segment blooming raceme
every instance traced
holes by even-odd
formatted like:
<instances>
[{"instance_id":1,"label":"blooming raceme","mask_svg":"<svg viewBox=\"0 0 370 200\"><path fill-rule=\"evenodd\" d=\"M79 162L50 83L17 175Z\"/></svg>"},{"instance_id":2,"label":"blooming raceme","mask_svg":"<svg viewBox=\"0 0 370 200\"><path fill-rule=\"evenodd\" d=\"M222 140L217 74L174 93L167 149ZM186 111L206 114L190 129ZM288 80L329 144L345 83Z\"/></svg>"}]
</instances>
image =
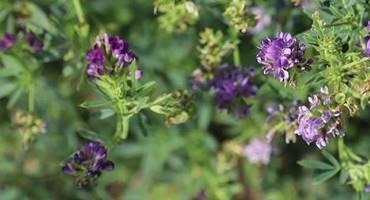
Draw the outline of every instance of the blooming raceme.
<instances>
[{"instance_id":1,"label":"blooming raceme","mask_svg":"<svg viewBox=\"0 0 370 200\"><path fill-rule=\"evenodd\" d=\"M87 68L87 73L90 78L97 78L104 74L111 74L127 65L131 64L137 57L129 48L129 44L117 36L111 36L107 34L102 35L104 36L98 36L94 45L88 52L86 56L86 59L88 63ZM107 66L107 58L113 58L111 63L115 66ZM137 76L136 77L141 78L141 72L136 72Z\"/></svg>"},{"instance_id":2,"label":"blooming raceme","mask_svg":"<svg viewBox=\"0 0 370 200\"><path fill-rule=\"evenodd\" d=\"M227 65L220 68L216 73L213 79L209 83L211 87L215 92L216 99L218 108L222 110L226 110L234 115L238 119L245 117L249 112L250 106L245 102L245 98L256 95L257 87L252 84L251 80L253 76L252 70L242 69L231 65Z\"/></svg>"},{"instance_id":3,"label":"blooming raceme","mask_svg":"<svg viewBox=\"0 0 370 200\"><path fill-rule=\"evenodd\" d=\"M275 38L267 38L263 39L259 48L260 49L257 55L257 62L264 65L263 70L264 74L268 74L273 76L280 81L286 82L289 78L289 70L295 66L299 66L302 68L307 68L310 62L304 58L305 47L303 43L299 43L298 39L293 36L289 33L279 32Z\"/></svg>"},{"instance_id":4,"label":"blooming raceme","mask_svg":"<svg viewBox=\"0 0 370 200\"><path fill-rule=\"evenodd\" d=\"M272 148L271 144L262 140L257 138L253 138L249 144L245 146L243 150L243 154L251 163L256 164L260 164L267 165L270 161L270 157L272 152Z\"/></svg>"},{"instance_id":5,"label":"blooming raceme","mask_svg":"<svg viewBox=\"0 0 370 200\"><path fill-rule=\"evenodd\" d=\"M340 117L341 112L337 109L333 109L330 107L332 103L327 87L323 87L319 95L314 95L308 98L310 105L309 107L304 106L300 106L298 110L297 130L294 132L301 137L308 145L314 142L319 149L323 149L329 142L330 138L338 137L343 137L344 133L341 122Z\"/></svg>"},{"instance_id":6,"label":"blooming raceme","mask_svg":"<svg viewBox=\"0 0 370 200\"><path fill-rule=\"evenodd\" d=\"M366 45L365 49L364 54L366 57L370 57L370 38L369 36L366 40Z\"/></svg>"},{"instance_id":7,"label":"blooming raceme","mask_svg":"<svg viewBox=\"0 0 370 200\"><path fill-rule=\"evenodd\" d=\"M114 169L114 162L107 160L107 150L101 143L95 142L88 142L77 152L75 153L71 159L66 162L62 169L65 174L76 177L76 181L79 186L83 186L87 185L91 183L101 175L102 171L106 170L109 171Z\"/></svg>"},{"instance_id":8,"label":"blooming raceme","mask_svg":"<svg viewBox=\"0 0 370 200\"><path fill-rule=\"evenodd\" d=\"M43 42L39 39L36 36L32 31L28 31L27 33L26 31L26 39L30 47L34 53L38 53L41 52L44 46Z\"/></svg>"},{"instance_id":9,"label":"blooming raceme","mask_svg":"<svg viewBox=\"0 0 370 200\"><path fill-rule=\"evenodd\" d=\"M0 40L0 52L3 51L10 49L14 44L16 40L16 36L14 34L10 33L5 33L4 38Z\"/></svg>"}]
</instances>

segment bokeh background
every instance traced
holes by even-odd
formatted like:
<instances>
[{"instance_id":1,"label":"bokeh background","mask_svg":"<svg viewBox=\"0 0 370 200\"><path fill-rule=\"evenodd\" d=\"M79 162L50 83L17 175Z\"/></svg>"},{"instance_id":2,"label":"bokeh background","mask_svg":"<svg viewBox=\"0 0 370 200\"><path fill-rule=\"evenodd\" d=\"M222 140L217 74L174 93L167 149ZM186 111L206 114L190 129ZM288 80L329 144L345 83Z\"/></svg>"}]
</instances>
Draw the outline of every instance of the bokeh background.
<instances>
[{"instance_id":1,"label":"bokeh background","mask_svg":"<svg viewBox=\"0 0 370 200\"><path fill-rule=\"evenodd\" d=\"M255 34L241 34L239 47L243 66L255 67L256 73L255 83L259 88L257 95L252 101L252 110L249 117L239 120L217 110L211 92L200 92L194 95L195 115L185 124L167 127L162 117L145 111L131 119L130 135L127 140L110 150L109 159L115 161L115 170L102 174L96 186L83 189L76 187L72 179L60 172L64 161L86 141L82 130L93 130L104 138L111 137L115 127L114 116L100 121L94 114L94 110L88 110L78 106L86 100L98 98L95 88L86 78L84 70L86 64L84 58L96 36L106 32L126 39L138 56L140 65L144 73L143 81L156 80L156 94L183 89L191 89L190 76L199 65L197 46L199 33L208 27L226 32L227 26L222 16L223 8L217 0L201 0L195 1L199 7L199 21L181 33L164 31L158 20L160 13L154 15L154 2L150 0L80 0L86 23L80 24L72 0L0 0L0 33L15 32L18 21L39 35L45 43L44 51L30 60L24 55L22 46L18 46L3 54L13 57L13 65L41 67L40 73L32 80L35 86L35 112L47 123L48 131L42 135L26 149L22 146L21 135L12 128L11 116L18 110L27 110L27 94L16 90L8 92L4 87L10 82L20 81L15 77L0 76L0 200L15 199L97 199L152 200L188 200L204 190L209 199L234 199L309 200L324 199L346 200L355 198L355 192L348 186L339 185L338 176L320 185L313 185L314 171L300 167L296 162L303 159L323 159L318 149L307 146L299 137L296 143L285 144L284 137L276 139L270 165L258 166L249 163L245 158L232 156L225 148L226 143L234 142L240 144L247 143L253 136L264 137L268 133L263 127L267 105L288 102L298 99L305 101L308 94L318 88L308 88L297 90L284 86L271 78L263 76L255 57L260 40L281 30L298 34L310 28L311 22L300 6L294 6L290 0L259 0L253 2L272 17L272 24ZM370 110L366 109L346 123L346 144L359 154L368 156L370 136ZM336 155L336 143L329 145L327 150ZM14 97L18 100L12 105L8 104ZM225 62L231 61L226 57Z\"/></svg>"}]
</instances>

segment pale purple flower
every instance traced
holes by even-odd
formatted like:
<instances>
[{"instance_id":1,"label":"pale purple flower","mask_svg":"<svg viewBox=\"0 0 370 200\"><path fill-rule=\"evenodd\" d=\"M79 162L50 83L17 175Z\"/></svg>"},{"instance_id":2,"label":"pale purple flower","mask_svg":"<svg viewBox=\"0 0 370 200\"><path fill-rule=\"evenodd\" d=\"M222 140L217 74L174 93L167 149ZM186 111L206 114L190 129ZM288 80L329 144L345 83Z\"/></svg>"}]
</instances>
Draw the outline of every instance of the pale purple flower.
<instances>
[{"instance_id":1,"label":"pale purple flower","mask_svg":"<svg viewBox=\"0 0 370 200\"><path fill-rule=\"evenodd\" d=\"M252 34L256 34L262 31L263 29L271 24L271 16L266 13L267 12L263 10L259 7L253 7L252 6L251 11L255 17L257 22L255 26L255 27L252 28L247 30L248 33Z\"/></svg>"},{"instance_id":2,"label":"pale purple flower","mask_svg":"<svg viewBox=\"0 0 370 200\"><path fill-rule=\"evenodd\" d=\"M272 152L272 148L271 144L262 140L257 138L253 138L250 143L243 148L243 154L251 163L256 164L260 164L267 165L270 161L270 157Z\"/></svg>"},{"instance_id":3,"label":"pale purple flower","mask_svg":"<svg viewBox=\"0 0 370 200\"><path fill-rule=\"evenodd\" d=\"M370 37L367 37L365 41L365 47L364 56L369 57L370 57Z\"/></svg>"},{"instance_id":4,"label":"pale purple flower","mask_svg":"<svg viewBox=\"0 0 370 200\"><path fill-rule=\"evenodd\" d=\"M143 71L139 69L138 68L135 72L135 79L139 80L140 79L141 79L143 75Z\"/></svg>"},{"instance_id":5,"label":"pale purple flower","mask_svg":"<svg viewBox=\"0 0 370 200\"><path fill-rule=\"evenodd\" d=\"M257 58L257 62L263 65L263 70L265 74L271 75L280 81L286 82L289 78L289 70L295 66L301 65L300 68L307 68L310 62L304 58L305 47L303 43L299 43L298 39L293 36L289 33L279 32L275 38L267 38L263 39L259 48L260 49L256 57Z\"/></svg>"},{"instance_id":6,"label":"pale purple flower","mask_svg":"<svg viewBox=\"0 0 370 200\"><path fill-rule=\"evenodd\" d=\"M314 142L319 149L323 149L329 142L330 138L338 137L342 137L344 134L341 123L340 114L339 110L330 108L331 101L329 95L327 87L321 89L321 93L308 98L310 104L309 108L306 106L300 106L298 109L297 128L295 132L297 135L301 136L304 141L309 145Z\"/></svg>"},{"instance_id":7,"label":"pale purple flower","mask_svg":"<svg viewBox=\"0 0 370 200\"><path fill-rule=\"evenodd\" d=\"M10 49L15 43L16 41L16 36L14 34L10 33L5 33L4 36L4 38L0 40L0 52L3 51Z\"/></svg>"},{"instance_id":8,"label":"pale purple flower","mask_svg":"<svg viewBox=\"0 0 370 200\"><path fill-rule=\"evenodd\" d=\"M364 191L368 193L370 192L370 184L369 184L365 187Z\"/></svg>"}]
</instances>

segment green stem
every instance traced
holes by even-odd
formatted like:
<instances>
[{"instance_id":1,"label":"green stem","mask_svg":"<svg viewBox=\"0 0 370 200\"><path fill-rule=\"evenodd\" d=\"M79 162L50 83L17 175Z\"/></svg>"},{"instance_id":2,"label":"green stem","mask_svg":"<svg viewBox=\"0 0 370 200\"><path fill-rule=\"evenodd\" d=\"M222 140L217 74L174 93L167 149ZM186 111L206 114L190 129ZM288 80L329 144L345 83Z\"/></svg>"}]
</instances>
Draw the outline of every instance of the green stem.
<instances>
[{"instance_id":1,"label":"green stem","mask_svg":"<svg viewBox=\"0 0 370 200\"><path fill-rule=\"evenodd\" d=\"M233 28L232 27L231 32L232 39L236 44L236 45L233 52L233 61L236 66L241 66L240 52L239 49L238 45L239 43L239 31Z\"/></svg>"},{"instance_id":2,"label":"green stem","mask_svg":"<svg viewBox=\"0 0 370 200\"><path fill-rule=\"evenodd\" d=\"M235 65L237 66L241 66L240 54L238 45L237 45L234 50L233 55L233 60Z\"/></svg>"},{"instance_id":3,"label":"green stem","mask_svg":"<svg viewBox=\"0 0 370 200\"><path fill-rule=\"evenodd\" d=\"M115 140L117 141L126 139L128 135L129 127L129 117L126 116L125 109L121 101L116 101L116 107L115 105L116 113L117 117L116 130L114 137Z\"/></svg>"},{"instance_id":4,"label":"green stem","mask_svg":"<svg viewBox=\"0 0 370 200\"><path fill-rule=\"evenodd\" d=\"M34 111L35 104L34 99L34 86L31 84L29 87L28 103L28 108L30 113L33 113Z\"/></svg>"},{"instance_id":5,"label":"green stem","mask_svg":"<svg viewBox=\"0 0 370 200\"><path fill-rule=\"evenodd\" d=\"M84 24L85 22L83 11L81 5L80 0L73 0L73 4L78 18L80 24Z\"/></svg>"}]
</instances>

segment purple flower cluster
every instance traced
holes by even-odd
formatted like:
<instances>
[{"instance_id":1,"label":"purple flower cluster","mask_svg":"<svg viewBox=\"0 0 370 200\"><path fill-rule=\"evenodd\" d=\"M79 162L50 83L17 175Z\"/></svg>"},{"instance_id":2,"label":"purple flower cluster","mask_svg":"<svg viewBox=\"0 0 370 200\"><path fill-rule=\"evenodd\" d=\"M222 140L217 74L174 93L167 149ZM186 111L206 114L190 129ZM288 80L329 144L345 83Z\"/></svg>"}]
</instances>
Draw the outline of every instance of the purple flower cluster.
<instances>
[{"instance_id":1,"label":"purple flower cluster","mask_svg":"<svg viewBox=\"0 0 370 200\"><path fill-rule=\"evenodd\" d=\"M369 193L370 193L370 184L369 184L365 187L364 192Z\"/></svg>"},{"instance_id":2,"label":"purple flower cluster","mask_svg":"<svg viewBox=\"0 0 370 200\"><path fill-rule=\"evenodd\" d=\"M103 170L107 170L109 171L114 169L114 162L107 160L107 151L105 147L101 144L97 142L88 142L77 152L73 156L71 159L66 162L62 169L65 174L77 177L77 185L83 186L88 184L100 176Z\"/></svg>"},{"instance_id":3,"label":"purple flower cluster","mask_svg":"<svg viewBox=\"0 0 370 200\"><path fill-rule=\"evenodd\" d=\"M366 57L370 57L370 36L367 36L365 39L365 47L364 56ZM368 32L370 35L370 21L368 21L366 25L365 25Z\"/></svg>"},{"instance_id":4,"label":"purple flower cluster","mask_svg":"<svg viewBox=\"0 0 370 200\"><path fill-rule=\"evenodd\" d=\"M300 43L297 38L293 37L290 33L279 32L275 38L267 38L263 39L259 48L260 49L257 55L257 62L263 65L264 74L268 74L273 76L280 81L286 82L289 78L289 73L288 71L296 65L304 69L309 67L310 61L305 59L304 56L305 48L304 44Z\"/></svg>"},{"instance_id":5,"label":"purple flower cluster","mask_svg":"<svg viewBox=\"0 0 370 200\"><path fill-rule=\"evenodd\" d=\"M206 200L207 198L207 196L205 190L204 189L202 190L194 197L189 200Z\"/></svg>"},{"instance_id":6,"label":"purple flower cluster","mask_svg":"<svg viewBox=\"0 0 370 200\"><path fill-rule=\"evenodd\" d=\"M223 110L227 110L228 112L233 114L236 118L240 119L246 116L249 112L250 106L245 102L245 98L256 95L257 87L252 84L251 80L253 76L252 70L248 70L235 67L236 66L227 65L220 68L216 73L213 79L208 83L215 92L215 96L219 109Z\"/></svg>"},{"instance_id":7,"label":"purple flower cluster","mask_svg":"<svg viewBox=\"0 0 370 200\"><path fill-rule=\"evenodd\" d=\"M262 140L257 138L253 138L250 143L243 148L243 154L251 163L256 164L261 164L266 165L270 162L270 158L272 153L272 148L271 144Z\"/></svg>"},{"instance_id":8,"label":"purple flower cluster","mask_svg":"<svg viewBox=\"0 0 370 200\"><path fill-rule=\"evenodd\" d=\"M323 149L329 142L330 138L339 136L341 138L344 134L340 118L340 111L330 108L331 100L328 92L328 88L324 87L318 95L314 95L308 99L310 104L309 108L305 106L300 106L298 110L297 128L295 132L297 135L301 136L304 141L309 145L314 142L319 149Z\"/></svg>"},{"instance_id":9,"label":"purple flower cluster","mask_svg":"<svg viewBox=\"0 0 370 200\"><path fill-rule=\"evenodd\" d=\"M41 40L37 38L35 34L31 31L27 32L26 33L26 39L30 47L34 53L38 53L42 51L44 46L44 44Z\"/></svg>"},{"instance_id":10,"label":"purple flower cluster","mask_svg":"<svg viewBox=\"0 0 370 200\"><path fill-rule=\"evenodd\" d=\"M3 51L10 49L14 44L16 41L16 36L14 34L10 33L5 33L4 38L0 40L0 52Z\"/></svg>"},{"instance_id":11,"label":"purple flower cluster","mask_svg":"<svg viewBox=\"0 0 370 200\"><path fill-rule=\"evenodd\" d=\"M35 34L31 31L22 30L21 32L24 33L24 36L29 46L34 53L38 53L42 51L44 46L44 44L41 40L37 38ZM0 52L3 51L10 49L15 44L16 40L16 35L11 33L5 33L5 34L4 38L0 40Z\"/></svg>"},{"instance_id":12,"label":"purple flower cluster","mask_svg":"<svg viewBox=\"0 0 370 200\"><path fill-rule=\"evenodd\" d=\"M107 34L102 35L104 36L98 36L96 41L92 48L87 52L86 59L88 63L87 68L87 73L90 78L97 78L104 74L112 73L116 70L115 67L121 68L131 63L135 59L137 59L136 55L131 51L127 42L117 36L111 36ZM111 63L115 66L106 66L106 58L113 58ZM135 77L141 77L141 72L137 72Z\"/></svg>"}]
</instances>

